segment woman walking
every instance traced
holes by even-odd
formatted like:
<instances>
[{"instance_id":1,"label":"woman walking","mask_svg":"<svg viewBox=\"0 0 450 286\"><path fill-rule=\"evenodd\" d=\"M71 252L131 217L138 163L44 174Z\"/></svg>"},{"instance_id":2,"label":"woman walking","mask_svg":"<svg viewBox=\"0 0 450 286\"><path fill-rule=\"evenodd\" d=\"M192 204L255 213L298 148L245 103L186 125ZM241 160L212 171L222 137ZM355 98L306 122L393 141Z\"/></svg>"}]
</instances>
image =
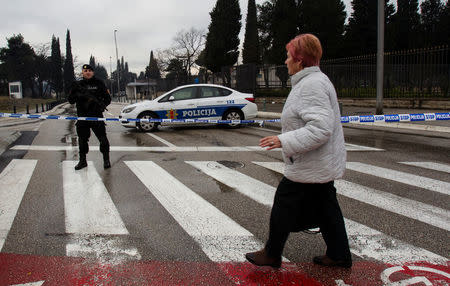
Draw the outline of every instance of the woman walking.
<instances>
[{"instance_id":1,"label":"woman walking","mask_svg":"<svg viewBox=\"0 0 450 286\"><path fill-rule=\"evenodd\" d=\"M264 248L259 251L246 254L247 260L256 265L280 268L283 249L290 232L299 231L318 226L327 246L325 255L314 257L313 262L325 266L352 267L352 262L344 220L336 196L334 181L342 177L346 167L346 152L336 92L333 85L325 74L320 71L319 64L322 54L322 49L319 39L311 34L302 34L293 39L286 45L287 57L285 63L291 76L292 87L283 109L281 118L282 134L277 136L268 136L260 140L260 146L270 149L281 148L285 165L284 175L276 191L270 219L269 238Z\"/></svg>"}]
</instances>

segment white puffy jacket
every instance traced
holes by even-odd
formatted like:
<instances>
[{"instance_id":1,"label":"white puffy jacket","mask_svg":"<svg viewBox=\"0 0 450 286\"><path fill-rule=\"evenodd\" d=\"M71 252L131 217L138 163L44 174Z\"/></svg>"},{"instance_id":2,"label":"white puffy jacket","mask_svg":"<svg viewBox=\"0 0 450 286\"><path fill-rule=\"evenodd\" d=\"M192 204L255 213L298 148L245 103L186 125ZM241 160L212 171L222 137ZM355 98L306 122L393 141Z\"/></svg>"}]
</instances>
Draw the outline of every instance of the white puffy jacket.
<instances>
[{"instance_id":1,"label":"white puffy jacket","mask_svg":"<svg viewBox=\"0 0 450 286\"><path fill-rule=\"evenodd\" d=\"M338 179L343 176L346 166L346 151L336 92L333 85L327 76L322 72L318 66L313 66L302 70L291 77L292 88L283 108L281 119L282 129L282 134L277 137L281 140L283 157L285 164L285 177L295 182L308 183L323 183Z\"/></svg>"}]
</instances>

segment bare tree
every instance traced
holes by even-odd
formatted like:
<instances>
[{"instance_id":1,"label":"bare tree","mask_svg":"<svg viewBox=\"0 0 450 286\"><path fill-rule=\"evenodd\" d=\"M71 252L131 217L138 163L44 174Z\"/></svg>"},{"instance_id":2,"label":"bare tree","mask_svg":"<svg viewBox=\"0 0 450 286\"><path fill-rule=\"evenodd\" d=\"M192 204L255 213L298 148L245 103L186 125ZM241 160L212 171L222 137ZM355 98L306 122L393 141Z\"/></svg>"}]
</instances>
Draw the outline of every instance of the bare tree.
<instances>
[{"instance_id":1,"label":"bare tree","mask_svg":"<svg viewBox=\"0 0 450 286\"><path fill-rule=\"evenodd\" d=\"M44 81L51 81L51 67L49 59L50 53L50 49L51 43L44 43L40 44L34 46L35 54L34 65L34 69L35 81L37 82L38 90L38 96L42 99L47 92L48 85L46 85L44 90Z\"/></svg>"},{"instance_id":2,"label":"bare tree","mask_svg":"<svg viewBox=\"0 0 450 286\"><path fill-rule=\"evenodd\" d=\"M202 50L205 43L205 31L192 28L188 31L184 30L179 31L174 38L174 45L173 49L174 57L182 61L183 61L185 67L188 75L191 76L191 69L196 65L195 62Z\"/></svg>"},{"instance_id":3,"label":"bare tree","mask_svg":"<svg viewBox=\"0 0 450 286\"><path fill-rule=\"evenodd\" d=\"M165 75L166 70L170 63L170 59L176 58L177 54L174 48L170 48L168 49L160 50L156 50L155 55L156 60L157 58L157 64L160 71L162 75Z\"/></svg>"}]
</instances>

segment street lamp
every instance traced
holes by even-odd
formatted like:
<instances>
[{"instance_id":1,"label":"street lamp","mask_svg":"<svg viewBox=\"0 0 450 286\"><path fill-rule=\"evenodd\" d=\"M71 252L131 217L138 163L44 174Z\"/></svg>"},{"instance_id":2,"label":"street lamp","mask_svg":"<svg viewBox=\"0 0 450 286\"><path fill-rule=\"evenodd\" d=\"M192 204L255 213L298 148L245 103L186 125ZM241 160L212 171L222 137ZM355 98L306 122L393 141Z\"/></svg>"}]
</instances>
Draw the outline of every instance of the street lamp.
<instances>
[{"instance_id":1,"label":"street lamp","mask_svg":"<svg viewBox=\"0 0 450 286\"><path fill-rule=\"evenodd\" d=\"M110 55L110 92L113 92L113 88L112 73L112 58Z\"/></svg>"},{"instance_id":2,"label":"street lamp","mask_svg":"<svg viewBox=\"0 0 450 286\"><path fill-rule=\"evenodd\" d=\"M118 95L120 101L120 65L118 57L118 50L117 45L116 34L117 30L114 30L114 36L116 52L117 66L117 79Z\"/></svg>"},{"instance_id":3,"label":"street lamp","mask_svg":"<svg viewBox=\"0 0 450 286\"><path fill-rule=\"evenodd\" d=\"M384 31L385 25L384 20L385 22L384 15L384 1L378 0L378 16L377 39L377 76L376 99L376 114L378 115L383 114L383 95L384 65Z\"/></svg>"}]
</instances>

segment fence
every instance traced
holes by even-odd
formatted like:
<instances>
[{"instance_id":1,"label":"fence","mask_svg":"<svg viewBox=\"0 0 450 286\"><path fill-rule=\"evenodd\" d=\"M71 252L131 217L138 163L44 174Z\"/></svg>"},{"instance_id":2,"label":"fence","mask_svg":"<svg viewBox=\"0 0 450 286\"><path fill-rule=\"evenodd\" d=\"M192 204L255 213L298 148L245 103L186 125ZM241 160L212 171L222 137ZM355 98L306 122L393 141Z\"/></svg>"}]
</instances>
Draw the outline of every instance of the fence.
<instances>
[{"instance_id":1,"label":"fence","mask_svg":"<svg viewBox=\"0 0 450 286\"><path fill-rule=\"evenodd\" d=\"M20 113L24 113L29 114L33 113L34 110L36 114L37 113L47 111L52 109L56 106L62 103L66 102L65 98L60 100L57 100L49 102L43 103L30 104L20 105L19 106L14 103L11 107L11 111L9 112L15 113L19 112ZM25 110L20 110L20 109L24 109Z\"/></svg>"},{"instance_id":2,"label":"fence","mask_svg":"<svg viewBox=\"0 0 450 286\"><path fill-rule=\"evenodd\" d=\"M450 60L449 53L450 49L448 46L385 53L384 76L384 98L450 98L449 84L450 80ZM200 82L214 83L228 86L244 92L251 92L257 94L273 94L286 95L290 84L286 66L273 66L239 65L222 69L221 73L209 74L201 78ZM376 54L346 58L325 60L321 62L321 69L329 77L336 87L339 97L356 97L367 98L376 97Z\"/></svg>"}]
</instances>

